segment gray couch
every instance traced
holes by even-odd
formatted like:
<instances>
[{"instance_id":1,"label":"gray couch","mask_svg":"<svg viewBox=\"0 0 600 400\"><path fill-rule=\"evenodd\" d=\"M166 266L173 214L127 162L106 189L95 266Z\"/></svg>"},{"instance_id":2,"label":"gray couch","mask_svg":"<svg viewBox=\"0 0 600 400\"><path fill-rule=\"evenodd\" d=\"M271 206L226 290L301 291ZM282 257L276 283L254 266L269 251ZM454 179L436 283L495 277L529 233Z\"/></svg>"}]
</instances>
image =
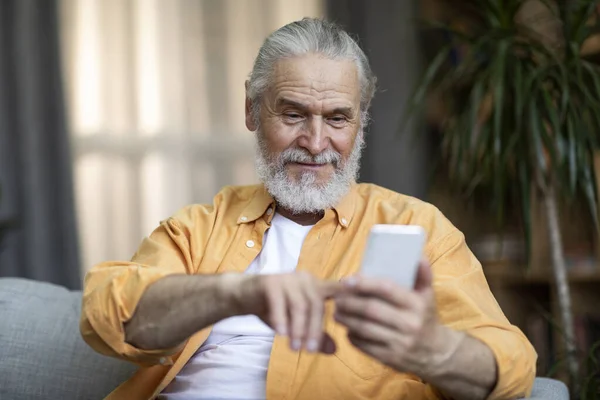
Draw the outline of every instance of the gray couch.
<instances>
[{"instance_id":1,"label":"gray couch","mask_svg":"<svg viewBox=\"0 0 600 400\"><path fill-rule=\"evenodd\" d=\"M82 340L79 334L78 325L80 310L80 292L71 292L59 286L27 280L0 277L0 400L75 399L101 399L109 393L120 383L128 378L135 370L134 366L120 361L99 355L90 349ZM566 385L549 379L539 378L536 382L532 399L565 400L569 399Z\"/></svg>"}]
</instances>

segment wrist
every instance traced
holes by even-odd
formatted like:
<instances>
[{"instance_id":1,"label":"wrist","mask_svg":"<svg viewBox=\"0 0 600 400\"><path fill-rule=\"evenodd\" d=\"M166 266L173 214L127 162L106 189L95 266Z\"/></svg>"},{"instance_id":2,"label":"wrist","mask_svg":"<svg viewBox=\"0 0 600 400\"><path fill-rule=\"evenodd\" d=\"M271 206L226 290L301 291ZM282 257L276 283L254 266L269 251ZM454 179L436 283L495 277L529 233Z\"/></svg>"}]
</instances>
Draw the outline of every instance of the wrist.
<instances>
[{"instance_id":1,"label":"wrist","mask_svg":"<svg viewBox=\"0 0 600 400\"><path fill-rule=\"evenodd\" d=\"M216 276L217 280L216 289L216 298L218 299L218 303L222 304L226 317L238 316L246 314L243 300L242 287L242 283L247 276L235 273L224 273Z\"/></svg>"},{"instance_id":2,"label":"wrist","mask_svg":"<svg viewBox=\"0 0 600 400\"><path fill-rule=\"evenodd\" d=\"M466 336L464 332L454 330L440 324L436 326L433 336L432 337L429 357L426 357L427 362L419 376L429 382L435 381L444 376L449 371L453 359L460 348Z\"/></svg>"},{"instance_id":3,"label":"wrist","mask_svg":"<svg viewBox=\"0 0 600 400\"><path fill-rule=\"evenodd\" d=\"M217 287L218 296L219 300L225 307L229 316L235 316L251 314L255 313L251 293L256 276L246 275L235 273L218 274L219 281Z\"/></svg>"}]
</instances>

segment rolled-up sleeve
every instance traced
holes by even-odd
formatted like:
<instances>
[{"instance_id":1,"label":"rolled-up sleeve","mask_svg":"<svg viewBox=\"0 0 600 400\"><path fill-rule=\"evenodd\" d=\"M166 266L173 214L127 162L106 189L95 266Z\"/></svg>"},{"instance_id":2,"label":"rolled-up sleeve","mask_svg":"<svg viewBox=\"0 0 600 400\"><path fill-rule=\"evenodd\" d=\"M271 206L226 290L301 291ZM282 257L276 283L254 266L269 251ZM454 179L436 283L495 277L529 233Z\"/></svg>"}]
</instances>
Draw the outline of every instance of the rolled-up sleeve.
<instances>
[{"instance_id":1,"label":"rolled-up sleeve","mask_svg":"<svg viewBox=\"0 0 600 400\"><path fill-rule=\"evenodd\" d=\"M105 262L95 266L86 274L84 286L80 324L80 331L84 341L99 353L133 362L142 366L173 363L172 356L176 355L182 348L143 350L126 343L124 325L133 315L140 299L150 285L166 276L176 274L194 274L200 255L198 249L202 249L212 229L211 209L199 209L188 207L162 223L149 237L144 239L132 259L126 262Z\"/></svg>"},{"instance_id":2,"label":"rolled-up sleeve","mask_svg":"<svg viewBox=\"0 0 600 400\"><path fill-rule=\"evenodd\" d=\"M495 356L497 367L497 383L488 399L501 399L526 397L530 394L535 377L535 369L537 356L533 347L522 332L508 321L490 290L482 269L481 265L469 249L462 233L454 228L430 245L428 253L434 276L434 285L439 316L442 322L451 328L465 332L487 345Z\"/></svg>"}]
</instances>

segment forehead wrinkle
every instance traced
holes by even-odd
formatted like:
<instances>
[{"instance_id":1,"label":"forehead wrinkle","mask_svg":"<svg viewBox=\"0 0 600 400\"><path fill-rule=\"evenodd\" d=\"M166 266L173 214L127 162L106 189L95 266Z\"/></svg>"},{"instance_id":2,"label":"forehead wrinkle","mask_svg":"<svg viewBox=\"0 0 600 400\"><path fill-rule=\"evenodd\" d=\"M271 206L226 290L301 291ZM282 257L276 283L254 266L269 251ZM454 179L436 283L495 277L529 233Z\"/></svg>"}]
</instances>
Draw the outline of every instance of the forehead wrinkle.
<instances>
[{"instance_id":1,"label":"forehead wrinkle","mask_svg":"<svg viewBox=\"0 0 600 400\"><path fill-rule=\"evenodd\" d=\"M359 78L358 70L352 62L346 60L340 61L317 59L309 57L292 60L281 60L275 64L273 79L274 77L273 88L282 84L290 84L296 86L307 86L309 85L319 92L336 87L344 88L351 92L359 85ZM336 65L334 67L330 66L332 62Z\"/></svg>"},{"instance_id":2,"label":"forehead wrinkle","mask_svg":"<svg viewBox=\"0 0 600 400\"><path fill-rule=\"evenodd\" d=\"M352 93L352 86L347 86L348 90L339 90L339 88L328 88L320 90L313 85L309 86L303 85L296 86L291 82L287 82L273 88L274 100L276 102L283 98L304 103L308 102L329 100L338 101L346 106L354 106L354 93Z\"/></svg>"},{"instance_id":3,"label":"forehead wrinkle","mask_svg":"<svg viewBox=\"0 0 600 400\"><path fill-rule=\"evenodd\" d=\"M313 112L318 110L327 111L341 108L352 109L356 114L360 101L360 86L357 67L351 62L330 60L312 57L300 57L302 58L281 60L275 64L273 79L267 96L271 107L276 107L278 102L283 98L309 106Z\"/></svg>"},{"instance_id":4,"label":"forehead wrinkle","mask_svg":"<svg viewBox=\"0 0 600 400\"><path fill-rule=\"evenodd\" d=\"M336 88L326 87L327 82L323 82L323 85L315 85L314 81L308 85L302 81L290 81L278 82L273 85L274 92L289 91L310 94L316 97L334 97L340 94L353 96L353 86L349 85L336 85Z\"/></svg>"}]
</instances>

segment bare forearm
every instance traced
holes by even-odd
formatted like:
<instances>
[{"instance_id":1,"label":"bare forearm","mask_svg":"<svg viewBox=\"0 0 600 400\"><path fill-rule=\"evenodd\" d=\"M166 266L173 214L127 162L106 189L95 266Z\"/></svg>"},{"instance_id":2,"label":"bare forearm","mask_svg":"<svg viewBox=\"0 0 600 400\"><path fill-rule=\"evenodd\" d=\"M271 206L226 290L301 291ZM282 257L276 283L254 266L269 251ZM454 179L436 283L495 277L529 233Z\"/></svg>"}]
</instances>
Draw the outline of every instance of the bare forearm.
<instances>
[{"instance_id":1,"label":"bare forearm","mask_svg":"<svg viewBox=\"0 0 600 400\"><path fill-rule=\"evenodd\" d=\"M148 350L171 348L179 345L198 331L225 318L235 315L237 311L235 305L224 287L224 281L230 278L226 275L173 275L164 278L149 286L141 298L132 318L125 324L126 342L138 348Z\"/></svg>"},{"instance_id":2,"label":"bare forearm","mask_svg":"<svg viewBox=\"0 0 600 400\"><path fill-rule=\"evenodd\" d=\"M495 358L493 353L485 344L463 332L452 331L448 329L449 347L449 352L438 360L430 370L423 373L421 377L433 386L448 396L454 399L486 399L495 386L497 378L497 367Z\"/></svg>"}]
</instances>

